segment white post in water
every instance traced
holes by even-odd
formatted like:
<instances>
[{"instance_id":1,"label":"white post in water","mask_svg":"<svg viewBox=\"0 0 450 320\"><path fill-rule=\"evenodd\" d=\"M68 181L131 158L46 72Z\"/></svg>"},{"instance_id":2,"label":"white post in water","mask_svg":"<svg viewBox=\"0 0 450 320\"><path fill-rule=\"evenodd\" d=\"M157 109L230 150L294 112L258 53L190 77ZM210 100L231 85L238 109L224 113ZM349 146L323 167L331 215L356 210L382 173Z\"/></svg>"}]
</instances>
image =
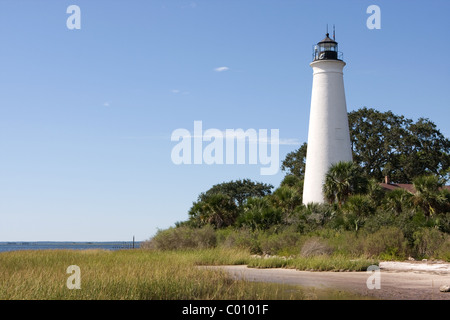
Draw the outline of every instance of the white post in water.
<instances>
[{"instance_id":1,"label":"white post in water","mask_svg":"<svg viewBox=\"0 0 450 320\"><path fill-rule=\"evenodd\" d=\"M314 54L313 61L310 65L313 69L313 83L311 103L309 129L303 197L303 203L324 203L323 187L325 176L331 165L343 161L352 161L352 155L347 112L343 76L343 69L346 64L338 51L338 43L333 39L329 38L328 32L325 38L314 47Z\"/></svg>"}]
</instances>

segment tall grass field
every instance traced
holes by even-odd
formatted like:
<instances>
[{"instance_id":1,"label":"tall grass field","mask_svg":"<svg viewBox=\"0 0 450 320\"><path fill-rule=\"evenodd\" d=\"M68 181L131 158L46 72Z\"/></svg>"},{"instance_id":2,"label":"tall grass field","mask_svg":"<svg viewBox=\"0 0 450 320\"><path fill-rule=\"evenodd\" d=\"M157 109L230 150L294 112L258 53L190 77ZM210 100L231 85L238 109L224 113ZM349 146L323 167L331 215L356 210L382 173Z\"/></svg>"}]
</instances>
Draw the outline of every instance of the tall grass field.
<instances>
[{"instance_id":1,"label":"tall grass field","mask_svg":"<svg viewBox=\"0 0 450 320\"><path fill-rule=\"evenodd\" d=\"M97 250L37 250L6 252L0 253L0 300L66 300L70 299L93 300L214 300L227 299L231 300L314 299L358 299L359 297L335 291L326 291L278 284L260 283L232 279L223 271L197 267L201 265L247 264L253 260L248 251L233 249L217 248L213 249L165 251L151 250L121 250L117 251ZM72 274L67 272L67 268L72 265L79 266L80 289L70 289L67 283Z\"/></svg>"}]
</instances>

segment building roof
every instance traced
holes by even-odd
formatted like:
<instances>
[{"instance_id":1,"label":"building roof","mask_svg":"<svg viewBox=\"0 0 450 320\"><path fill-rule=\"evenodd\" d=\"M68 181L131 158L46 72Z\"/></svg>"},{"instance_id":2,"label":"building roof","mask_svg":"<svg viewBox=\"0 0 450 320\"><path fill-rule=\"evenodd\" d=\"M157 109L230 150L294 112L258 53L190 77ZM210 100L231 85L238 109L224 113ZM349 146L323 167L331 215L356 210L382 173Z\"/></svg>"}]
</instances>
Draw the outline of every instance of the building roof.
<instances>
[{"instance_id":1,"label":"building roof","mask_svg":"<svg viewBox=\"0 0 450 320\"><path fill-rule=\"evenodd\" d=\"M321 41L320 40L319 44L322 43L337 43L337 42L329 37L329 33L327 33L325 38Z\"/></svg>"},{"instance_id":2,"label":"building roof","mask_svg":"<svg viewBox=\"0 0 450 320\"><path fill-rule=\"evenodd\" d=\"M415 193L416 191L413 184L403 184L385 183L380 183L380 186L384 189L388 191L392 191L398 189L404 189L412 193ZM444 186L443 189L446 189L450 191L450 186Z\"/></svg>"}]
</instances>

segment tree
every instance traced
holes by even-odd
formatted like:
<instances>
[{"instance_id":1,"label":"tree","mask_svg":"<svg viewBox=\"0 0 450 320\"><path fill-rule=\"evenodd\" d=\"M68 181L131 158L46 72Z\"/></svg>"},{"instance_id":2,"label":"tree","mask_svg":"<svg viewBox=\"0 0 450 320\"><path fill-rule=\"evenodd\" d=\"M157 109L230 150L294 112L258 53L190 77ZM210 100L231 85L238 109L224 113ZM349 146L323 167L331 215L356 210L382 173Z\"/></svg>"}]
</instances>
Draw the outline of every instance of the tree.
<instances>
[{"instance_id":1,"label":"tree","mask_svg":"<svg viewBox=\"0 0 450 320\"><path fill-rule=\"evenodd\" d=\"M293 188L300 194L302 195L303 194L303 190L304 180L301 178L297 176L292 174L287 174L283 179L280 184L280 186L285 186Z\"/></svg>"},{"instance_id":2,"label":"tree","mask_svg":"<svg viewBox=\"0 0 450 320\"><path fill-rule=\"evenodd\" d=\"M359 167L352 162L347 162L339 162L331 166L326 175L323 189L325 198L331 203L337 202L340 208L350 195L365 193L367 190L368 179L363 176Z\"/></svg>"},{"instance_id":3,"label":"tree","mask_svg":"<svg viewBox=\"0 0 450 320\"><path fill-rule=\"evenodd\" d=\"M376 209L371 198L367 195L356 194L349 197L343 206L342 209L347 224L353 226L355 231L359 231L359 228L363 226L366 218L371 215L375 213Z\"/></svg>"},{"instance_id":4,"label":"tree","mask_svg":"<svg viewBox=\"0 0 450 320\"><path fill-rule=\"evenodd\" d=\"M361 166L366 175L380 181L388 174L393 181L400 182L395 174L395 169L398 168L400 163L399 158L403 137L409 136L406 128L411 121L406 119L402 116L398 116L389 111L384 113L373 109L364 108L348 113L353 156L353 160Z\"/></svg>"},{"instance_id":5,"label":"tree","mask_svg":"<svg viewBox=\"0 0 450 320\"><path fill-rule=\"evenodd\" d=\"M407 190L402 188L399 188L394 190L387 192L383 202L383 208L388 211L398 215L407 210L411 209L412 205L412 200L413 194Z\"/></svg>"},{"instance_id":6,"label":"tree","mask_svg":"<svg viewBox=\"0 0 450 320\"><path fill-rule=\"evenodd\" d=\"M234 224L238 216L238 209L236 205L228 195L220 194L213 194L197 202L195 202L189 211L190 220L192 224L199 227L210 224L216 228L220 228L230 226Z\"/></svg>"},{"instance_id":7,"label":"tree","mask_svg":"<svg viewBox=\"0 0 450 320\"><path fill-rule=\"evenodd\" d=\"M189 224L199 227L208 224L210 224L217 228L227 227L233 225L242 211L244 205L249 198L260 198L270 194L273 186L262 183L254 182L248 179L232 181L215 185L205 192L201 193L198 198L189 211Z\"/></svg>"},{"instance_id":8,"label":"tree","mask_svg":"<svg viewBox=\"0 0 450 320\"><path fill-rule=\"evenodd\" d=\"M249 227L253 230L258 230L256 229L264 230L268 229L272 226L280 223L282 214L281 210L272 205L267 197L262 198L249 198L247 202L244 206L243 212L241 216L239 217L238 222L239 225Z\"/></svg>"},{"instance_id":9,"label":"tree","mask_svg":"<svg viewBox=\"0 0 450 320\"><path fill-rule=\"evenodd\" d=\"M411 183L415 177L427 174L445 175L450 165L450 140L444 137L433 122L428 119L421 118L416 122L403 116L395 115L391 111L381 112L374 109L364 108L348 113L353 154L353 160L362 167L367 176L374 178L378 181L382 181L385 176L389 176L391 181L398 183Z\"/></svg>"},{"instance_id":10,"label":"tree","mask_svg":"<svg viewBox=\"0 0 450 320\"><path fill-rule=\"evenodd\" d=\"M442 190L443 185L444 187L444 182L435 175L429 175L425 176L421 176L414 179L413 184L416 191L412 199L414 204L422 209L424 213L427 218L432 216L437 213L443 212L448 205L448 201L446 195L446 191Z\"/></svg>"},{"instance_id":11,"label":"tree","mask_svg":"<svg viewBox=\"0 0 450 320\"><path fill-rule=\"evenodd\" d=\"M244 204L247 199L251 197L263 197L271 193L271 189L273 189L273 186L268 184L258 182L254 182L249 179L244 179L217 184L212 187L204 193L200 194L198 200L201 201L209 197L214 194L220 194L229 196L232 201L234 201L237 206L240 207Z\"/></svg>"},{"instance_id":12,"label":"tree","mask_svg":"<svg viewBox=\"0 0 450 320\"><path fill-rule=\"evenodd\" d=\"M385 197L385 192L381 186L374 178L368 180L367 189L366 193L367 195L370 199L372 203L375 207L381 206L382 202Z\"/></svg>"},{"instance_id":13,"label":"tree","mask_svg":"<svg viewBox=\"0 0 450 320\"><path fill-rule=\"evenodd\" d=\"M283 215L282 220L283 218L283 223L288 224L292 222L293 215L296 208L297 207L302 205L302 195L295 187L291 187L286 185L282 185L276 189L271 197L272 202L274 206L282 211Z\"/></svg>"},{"instance_id":14,"label":"tree","mask_svg":"<svg viewBox=\"0 0 450 320\"><path fill-rule=\"evenodd\" d=\"M302 179L304 178L306 162L307 144L308 143L304 143L300 148L295 151L288 153L286 157L282 163L281 170L286 172L289 176L289 174L293 175Z\"/></svg>"},{"instance_id":15,"label":"tree","mask_svg":"<svg viewBox=\"0 0 450 320\"><path fill-rule=\"evenodd\" d=\"M445 138L437 128L435 124L428 119L420 118L417 122L410 125L409 130L411 143L405 144L405 149L402 153L403 157L401 163L407 175L412 176L428 175L433 174L445 179L450 169L450 140Z\"/></svg>"},{"instance_id":16,"label":"tree","mask_svg":"<svg viewBox=\"0 0 450 320\"><path fill-rule=\"evenodd\" d=\"M414 178L423 175L434 174L444 178L450 178L450 140L441 133L433 122L425 118L420 118L417 122L395 114L390 111L382 112L364 107L348 114L353 156L353 160L362 168L366 176L380 182L387 176L395 183L412 183ZM305 171L307 145L305 142L300 148L288 154L282 164L281 169L287 173L303 178Z\"/></svg>"}]
</instances>

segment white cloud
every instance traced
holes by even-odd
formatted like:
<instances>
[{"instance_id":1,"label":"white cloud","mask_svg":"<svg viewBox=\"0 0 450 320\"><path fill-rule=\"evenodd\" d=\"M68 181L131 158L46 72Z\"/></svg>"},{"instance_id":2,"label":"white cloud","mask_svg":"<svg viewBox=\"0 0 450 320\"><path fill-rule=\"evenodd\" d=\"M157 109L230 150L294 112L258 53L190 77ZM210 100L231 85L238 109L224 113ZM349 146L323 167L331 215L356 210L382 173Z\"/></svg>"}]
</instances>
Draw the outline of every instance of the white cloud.
<instances>
[{"instance_id":1,"label":"white cloud","mask_svg":"<svg viewBox=\"0 0 450 320\"><path fill-rule=\"evenodd\" d=\"M105 102L104 101L103 106L108 107L110 106L110 103L109 102Z\"/></svg>"},{"instance_id":2,"label":"white cloud","mask_svg":"<svg viewBox=\"0 0 450 320\"><path fill-rule=\"evenodd\" d=\"M230 70L229 69L229 68L225 66L221 67L219 67L214 69L214 71L218 72L222 72Z\"/></svg>"},{"instance_id":3,"label":"white cloud","mask_svg":"<svg viewBox=\"0 0 450 320\"><path fill-rule=\"evenodd\" d=\"M175 94L181 93L180 92L180 90L176 89L171 90L171 92Z\"/></svg>"}]
</instances>

